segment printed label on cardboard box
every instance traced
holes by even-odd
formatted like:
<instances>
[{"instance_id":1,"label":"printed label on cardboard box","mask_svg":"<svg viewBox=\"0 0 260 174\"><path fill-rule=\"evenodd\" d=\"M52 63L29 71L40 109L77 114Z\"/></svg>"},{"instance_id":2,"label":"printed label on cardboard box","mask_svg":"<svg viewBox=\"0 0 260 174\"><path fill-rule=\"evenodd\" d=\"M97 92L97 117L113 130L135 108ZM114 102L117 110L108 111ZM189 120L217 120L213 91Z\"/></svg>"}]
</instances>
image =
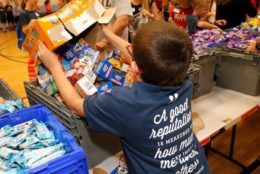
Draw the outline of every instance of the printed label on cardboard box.
<instances>
[{"instance_id":1,"label":"printed label on cardboard box","mask_svg":"<svg viewBox=\"0 0 260 174\"><path fill-rule=\"evenodd\" d=\"M78 90L82 90L80 91L85 93L85 96L92 95L94 95L97 91L97 89L91 82L87 77L85 77L81 78L79 81L78 80L76 84L77 84L79 88L78 89Z\"/></svg>"},{"instance_id":2,"label":"printed label on cardboard box","mask_svg":"<svg viewBox=\"0 0 260 174\"><path fill-rule=\"evenodd\" d=\"M92 70L87 66L86 66L82 72L83 75L85 76L94 84L95 81L97 77L96 74L94 74Z\"/></svg>"}]
</instances>

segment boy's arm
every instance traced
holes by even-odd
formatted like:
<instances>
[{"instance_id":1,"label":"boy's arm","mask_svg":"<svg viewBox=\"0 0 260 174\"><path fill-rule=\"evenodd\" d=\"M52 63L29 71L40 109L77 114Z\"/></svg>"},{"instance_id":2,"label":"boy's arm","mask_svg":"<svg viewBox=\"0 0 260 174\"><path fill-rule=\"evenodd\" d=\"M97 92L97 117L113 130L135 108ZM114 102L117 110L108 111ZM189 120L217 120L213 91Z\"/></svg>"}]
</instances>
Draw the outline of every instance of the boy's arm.
<instances>
[{"instance_id":1,"label":"boy's arm","mask_svg":"<svg viewBox=\"0 0 260 174\"><path fill-rule=\"evenodd\" d=\"M84 117L84 112L83 105L84 99L79 96L79 95L71 84L66 77L64 73L56 55L52 52L48 50L44 44L40 41L39 40L38 46L39 52L39 56L44 65L49 69L54 79L56 85L63 99L67 106L76 112L79 116Z\"/></svg>"},{"instance_id":2,"label":"boy's arm","mask_svg":"<svg viewBox=\"0 0 260 174\"><path fill-rule=\"evenodd\" d=\"M221 29L219 27L213 24L203 21L199 21L197 25L199 28L208 29Z\"/></svg>"}]
</instances>

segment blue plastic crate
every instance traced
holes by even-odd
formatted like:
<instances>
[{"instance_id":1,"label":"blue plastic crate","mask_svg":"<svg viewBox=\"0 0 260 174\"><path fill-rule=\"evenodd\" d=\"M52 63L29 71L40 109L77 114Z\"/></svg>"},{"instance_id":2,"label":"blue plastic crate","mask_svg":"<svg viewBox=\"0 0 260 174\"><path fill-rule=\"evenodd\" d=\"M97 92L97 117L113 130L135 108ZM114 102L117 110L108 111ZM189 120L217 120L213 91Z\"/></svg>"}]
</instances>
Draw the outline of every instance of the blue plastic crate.
<instances>
[{"instance_id":1,"label":"blue plastic crate","mask_svg":"<svg viewBox=\"0 0 260 174\"><path fill-rule=\"evenodd\" d=\"M49 129L54 132L56 138L60 140L64 144L64 148L68 151L65 155L50 161L44 165L32 169L27 171L23 172L23 174L77 174L88 174L88 169L86 157L85 153L81 147L79 147L73 137L68 133L64 127L52 114L47 108L42 105L35 105L35 106L25 109L20 110L10 114L3 115L0 119L0 128L8 124L12 126L34 119L45 123Z\"/></svg>"}]
</instances>

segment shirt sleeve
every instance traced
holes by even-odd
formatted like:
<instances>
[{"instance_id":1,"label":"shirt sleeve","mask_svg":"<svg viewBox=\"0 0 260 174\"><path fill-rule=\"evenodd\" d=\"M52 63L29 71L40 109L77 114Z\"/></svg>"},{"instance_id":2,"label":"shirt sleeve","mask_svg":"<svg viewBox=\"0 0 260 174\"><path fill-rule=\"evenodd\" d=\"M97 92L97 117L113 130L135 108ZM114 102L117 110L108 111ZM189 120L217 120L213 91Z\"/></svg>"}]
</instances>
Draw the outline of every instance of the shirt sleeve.
<instances>
[{"instance_id":1,"label":"shirt sleeve","mask_svg":"<svg viewBox=\"0 0 260 174\"><path fill-rule=\"evenodd\" d=\"M196 16L189 15L188 17L187 15L187 19L188 31L189 36L190 35L194 33L197 29L198 21L199 23L199 18L195 17Z\"/></svg>"},{"instance_id":2,"label":"shirt sleeve","mask_svg":"<svg viewBox=\"0 0 260 174\"><path fill-rule=\"evenodd\" d=\"M120 101L117 96L122 96L122 94L118 95L115 95L114 88L111 93L107 93L103 95L97 96L89 96L85 98L83 108L84 106L84 111L86 120L90 128L96 131L113 133L121 137L123 136L122 134L125 120L120 112L122 109L122 105L123 105Z\"/></svg>"},{"instance_id":3,"label":"shirt sleeve","mask_svg":"<svg viewBox=\"0 0 260 174\"><path fill-rule=\"evenodd\" d=\"M16 25L21 26L29 24L30 21L29 21L24 13L21 13L18 20L18 24Z\"/></svg>"},{"instance_id":4,"label":"shirt sleeve","mask_svg":"<svg viewBox=\"0 0 260 174\"><path fill-rule=\"evenodd\" d=\"M128 0L114 0L114 7L116 7L117 8L116 13L116 17L118 17L122 15L126 15L133 16L132 8L131 6L131 2Z\"/></svg>"}]
</instances>

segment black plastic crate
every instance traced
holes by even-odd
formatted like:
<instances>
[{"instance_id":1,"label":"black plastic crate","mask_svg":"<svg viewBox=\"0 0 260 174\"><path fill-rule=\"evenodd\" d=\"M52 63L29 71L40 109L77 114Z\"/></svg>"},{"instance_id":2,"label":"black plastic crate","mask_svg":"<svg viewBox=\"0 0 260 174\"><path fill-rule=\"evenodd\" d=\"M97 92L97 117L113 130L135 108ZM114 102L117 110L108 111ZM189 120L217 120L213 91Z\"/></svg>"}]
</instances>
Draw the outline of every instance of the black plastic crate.
<instances>
[{"instance_id":1,"label":"black plastic crate","mask_svg":"<svg viewBox=\"0 0 260 174\"><path fill-rule=\"evenodd\" d=\"M49 96L38 88L39 85L37 81L31 82L24 82L24 84L27 95L30 105L35 105L40 103L45 105L61 122L66 128L75 138L78 143L84 150L88 155L88 163L90 168L91 168L102 162L104 160L113 155L121 150L121 143L119 137L111 134L105 133L100 133L92 131L88 128L88 126L85 121L78 116L62 103L58 101L53 97Z\"/></svg>"},{"instance_id":2,"label":"black plastic crate","mask_svg":"<svg viewBox=\"0 0 260 174\"><path fill-rule=\"evenodd\" d=\"M2 97L6 100L18 100L19 98L17 95L9 86L4 80L0 79L0 97Z\"/></svg>"}]
</instances>

